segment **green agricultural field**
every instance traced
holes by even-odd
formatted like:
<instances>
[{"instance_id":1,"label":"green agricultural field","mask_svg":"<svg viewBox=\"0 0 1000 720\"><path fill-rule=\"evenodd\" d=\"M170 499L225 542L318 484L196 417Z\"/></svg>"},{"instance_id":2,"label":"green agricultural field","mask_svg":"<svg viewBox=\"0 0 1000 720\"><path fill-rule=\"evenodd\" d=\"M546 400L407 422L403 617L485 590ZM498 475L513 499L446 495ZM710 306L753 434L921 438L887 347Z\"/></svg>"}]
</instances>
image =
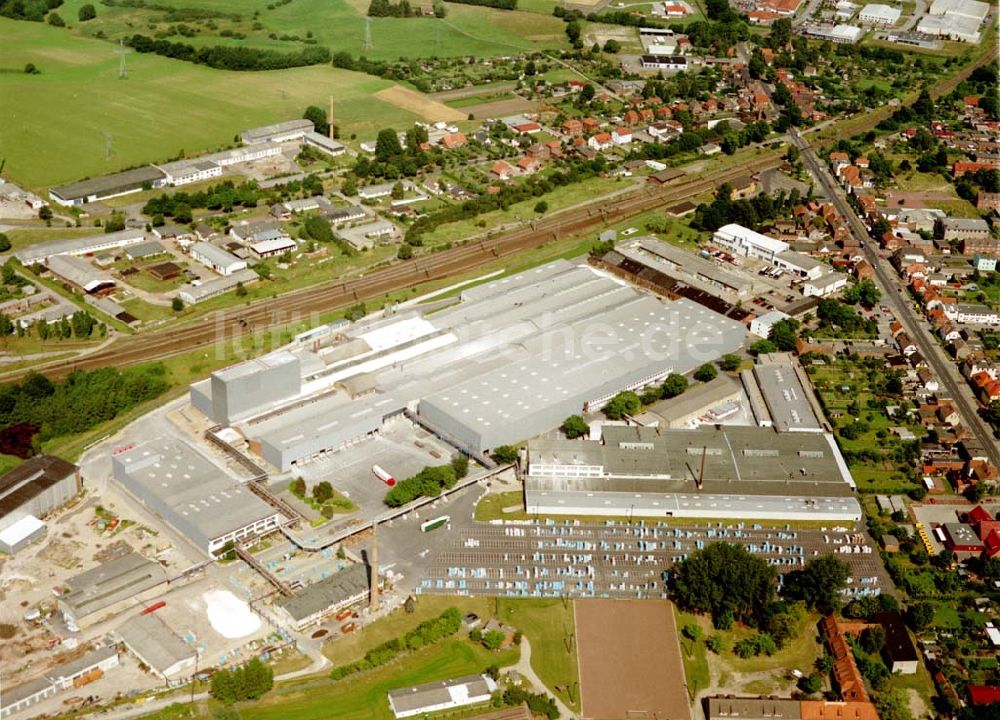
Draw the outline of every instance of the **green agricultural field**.
<instances>
[{"instance_id":1,"label":"green agricultural field","mask_svg":"<svg viewBox=\"0 0 1000 720\"><path fill-rule=\"evenodd\" d=\"M0 70L18 70L33 62L42 73L0 72L0 157L6 158L6 176L36 189L170 158L182 151L209 151L232 142L235 135L244 128L300 117L307 104L324 104L331 94L337 99L337 117L344 132L371 136L387 124L403 127L418 119L416 115L373 96L394 84L389 81L323 66L259 73L227 72L150 55L129 54L127 80L119 80L116 49L107 42L83 38L46 25L0 18ZM111 158L105 159L105 132L110 135Z\"/></svg>"},{"instance_id":2,"label":"green agricultural field","mask_svg":"<svg viewBox=\"0 0 1000 720\"><path fill-rule=\"evenodd\" d=\"M269 0L255 0L234 5L216 0L168 0L156 5L168 5L179 10L219 11L224 17L182 19L183 24L196 32L192 38L174 34L168 39L197 46L238 44L284 51L298 51L305 40L357 56L363 54L372 59L394 60L403 57L474 55L478 57L510 53L511 49L524 50L552 47L564 42L563 23L552 15L553 0L530 0L533 12L507 11L448 3L446 18L372 18L371 23L371 48L364 48L365 22L368 0L298 0L268 9ZM153 35L181 22L165 17L161 10L100 5L97 19L84 23L76 23L78 8L88 0L69 0L58 11L71 27L73 33L116 40L137 33ZM533 10L541 10L548 5L544 19Z\"/></svg>"}]
</instances>

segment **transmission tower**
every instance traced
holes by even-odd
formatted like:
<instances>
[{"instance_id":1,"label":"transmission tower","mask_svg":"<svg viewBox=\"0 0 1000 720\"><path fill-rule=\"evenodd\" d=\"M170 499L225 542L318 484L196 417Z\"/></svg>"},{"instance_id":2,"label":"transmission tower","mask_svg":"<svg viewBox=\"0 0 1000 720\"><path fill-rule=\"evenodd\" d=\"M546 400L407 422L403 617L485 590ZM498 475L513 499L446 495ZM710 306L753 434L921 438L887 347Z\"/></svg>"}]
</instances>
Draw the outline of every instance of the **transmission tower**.
<instances>
[{"instance_id":1,"label":"transmission tower","mask_svg":"<svg viewBox=\"0 0 1000 720\"><path fill-rule=\"evenodd\" d=\"M365 22L365 32L363 46L365 50L372 50L371 27L371 18L366 15Z\"/></svg>"},{"instance_id":2,"label":"transmission tower","mask_svg":"<svg viewBox=\"0 0 1000 720\"><path fill-rule=\"evenodd\" d=\"M127 75L126 58L125 60L126 51L123 39L120 39L119 56L120 61L119 66L119 79L126 79Z\"/></svg>"},{"instance_id":3,"label":"transmission tower","mask_svg":"<svg viewBox=\"0 0 1000 720\"><path fill-rule=\"evenodd\" d=\"M112 134L108 131L104 131L103 133L105 148L105 159L107 160L111 158L112 152Z\"/></svg>"}]
</instances>

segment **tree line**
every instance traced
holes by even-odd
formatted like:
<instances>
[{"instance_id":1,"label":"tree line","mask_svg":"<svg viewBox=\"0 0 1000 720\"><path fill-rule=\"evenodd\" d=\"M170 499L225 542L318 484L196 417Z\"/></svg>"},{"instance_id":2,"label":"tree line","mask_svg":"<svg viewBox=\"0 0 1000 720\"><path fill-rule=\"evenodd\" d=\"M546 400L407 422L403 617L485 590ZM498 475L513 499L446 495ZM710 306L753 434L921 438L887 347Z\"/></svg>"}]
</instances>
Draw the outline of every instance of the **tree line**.
<instances>
[{"instance_id":1,"label":"tree line","mask_svg":"<svg viewBox=\"0 0 1000 720\"><path fill-rule=\"evenodd\" d=\"M138 52L157 54L166 57L209 66L218 69L237 71L258 71L283 69L327 63L332 59L328 48L319 46L302 48L299 52L287 53L241 46L213 46L197 48L189 44L156 39L136 33L125 43Z\"/></svg>"},{"instance_id":2,"label":"tree line","mask_svg":"<svg viewBox=\"0 0 1000 720\"><path fill-rule=\"evenodd\" d=\"M17 20L23 20L37 22L42 22L49 11L58 8L63 4L63 0L4 0L0 5L0 16L6 17Z\"/></svg>"},{"instance_id":3,"label":"tree line","mask_svg":"<svg viewBox=\"0 0 1000 720\"><path fill-rule=\"evenodd\" d=\"M40 373L32 373L19 383L0 385L0 428L16 424L27 424L38 428L38 441L87 431L146 401L156 398L169 388L164 365L157 364L147 368L130 368L123 370L108 367L90 371L74 371L63 381L55 383Z\"/></svg>"},{"instance_id":4,"label":"tree line","mask_svg":"<svg viewBox=\"0 0 1000 720\"><path fill-rule=\"evenodd\" d=\"M368 651L363 658L351 663L335 667L330 674L331 679L339 680L356 673L372 669L386 664L403 654L437 642L454 634L461 628L462 620L458 608L450 607L436 618L424 621L406 634L383 643Z\"/></svg>"}]
</instances>

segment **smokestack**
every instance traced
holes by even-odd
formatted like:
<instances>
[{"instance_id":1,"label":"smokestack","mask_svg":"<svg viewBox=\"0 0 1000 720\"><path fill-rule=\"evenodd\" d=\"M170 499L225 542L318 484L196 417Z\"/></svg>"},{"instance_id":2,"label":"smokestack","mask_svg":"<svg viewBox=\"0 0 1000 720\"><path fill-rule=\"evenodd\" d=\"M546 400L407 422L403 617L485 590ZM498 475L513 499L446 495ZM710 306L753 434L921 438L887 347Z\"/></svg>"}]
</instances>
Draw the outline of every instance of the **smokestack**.
<instances>
[{"instance_id":1,"label":"smokestack","mask_svg":"<svg viewBox=\"0 0 1000 720\"><path fill-rule=\"evenodd\" d=\"M701 490L703 489L703 484L705 467L707 455L707 446L703 446L703 451L700 468L697 484L698 489Z\"/></svg>"},{"instance_id":2,"label":"smokestack","mask_svg":"<svg viewBox=\"0 0 1000 720\"><path fill-rule=\"evenodd\" d=\"M333 96L331 95L329 99L328 126L328 131L329 139L334 140L334 135Z\"/></svg>"},{"instance_id":3,"label":"smokestack","mask_svg":"<svg viewBox=\"0 0 1000 720\"><path fill-rule=\"evenodd\" d=\"M377 528L377 521L373 525L372 548L370 555L370 609L373 613L379 609L379 588L378 565L378 551Z\"/></svg>"}]
</instances>

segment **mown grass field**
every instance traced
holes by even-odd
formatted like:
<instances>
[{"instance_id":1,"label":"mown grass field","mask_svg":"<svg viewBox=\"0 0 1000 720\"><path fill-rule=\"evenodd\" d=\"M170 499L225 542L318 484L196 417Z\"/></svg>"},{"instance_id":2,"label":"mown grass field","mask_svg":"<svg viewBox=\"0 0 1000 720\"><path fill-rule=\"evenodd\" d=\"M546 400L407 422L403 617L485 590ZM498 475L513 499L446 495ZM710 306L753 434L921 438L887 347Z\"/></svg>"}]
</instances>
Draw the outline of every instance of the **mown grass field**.
<instances>
[{"instance_id":1,"label":"mown grass field","mask_svg":"<svg viewBox=\"0 0 1000 720\"><path fill-rule=\"evenodd\" d=\"M564 42L563 23L551 15L554 5L551 0L528 0L531 9L510 11L448 3L446 18L371 18L371 48L364 47L365 15L370 0L298 0L269 9L270 0L253 0L235 5L214 0L169 0L165 4L182 9L216 10L225 13L237 13L239 19L221 18L205 21L191 20L184 23L198 32L194 37L172 36L171 40L198 46L239 44L291 52L302 48L300 42L288 38L312 39L334 52L343 51L375 59L394 60L402 57L453 56L470 55L478 57L506 54L513 50L551 47ZM175 23L165 21L161 10L99 6L97 18L86 23L75 23L79 6L88 0L70 0L58 10L73 32L92 37L99 33L112 40L139 32L150 35ZM245 35L245 39L222 36L228 30Z\"/></svg>"},{"instance_id":2,"label":"mown grass field","mask_svg":"<svg viewBox=\"0 0 1000 720\"><path fill-rule=\"evenodd\" d=\"M128 54L128 79L118 79L118 58L114 47L107 42L83 38L47 25L0 18L0 70L19 70L33 62L42 73L0 72L0 157L6 158L5 176L36 189L174 157L183 150L189 153L212 150L227 145L243 128L297 118L309 104L324 105L331 94L338 100L337 117L344 132L370 136L389 124L404 127L418 117L374 96L378 91L391 87L393 83L370 76L321 66L270 72L241 73L224 71L150 55ZM105 131L111 135L111 158L105 158Z\"/></svg>"}]
</instances>

